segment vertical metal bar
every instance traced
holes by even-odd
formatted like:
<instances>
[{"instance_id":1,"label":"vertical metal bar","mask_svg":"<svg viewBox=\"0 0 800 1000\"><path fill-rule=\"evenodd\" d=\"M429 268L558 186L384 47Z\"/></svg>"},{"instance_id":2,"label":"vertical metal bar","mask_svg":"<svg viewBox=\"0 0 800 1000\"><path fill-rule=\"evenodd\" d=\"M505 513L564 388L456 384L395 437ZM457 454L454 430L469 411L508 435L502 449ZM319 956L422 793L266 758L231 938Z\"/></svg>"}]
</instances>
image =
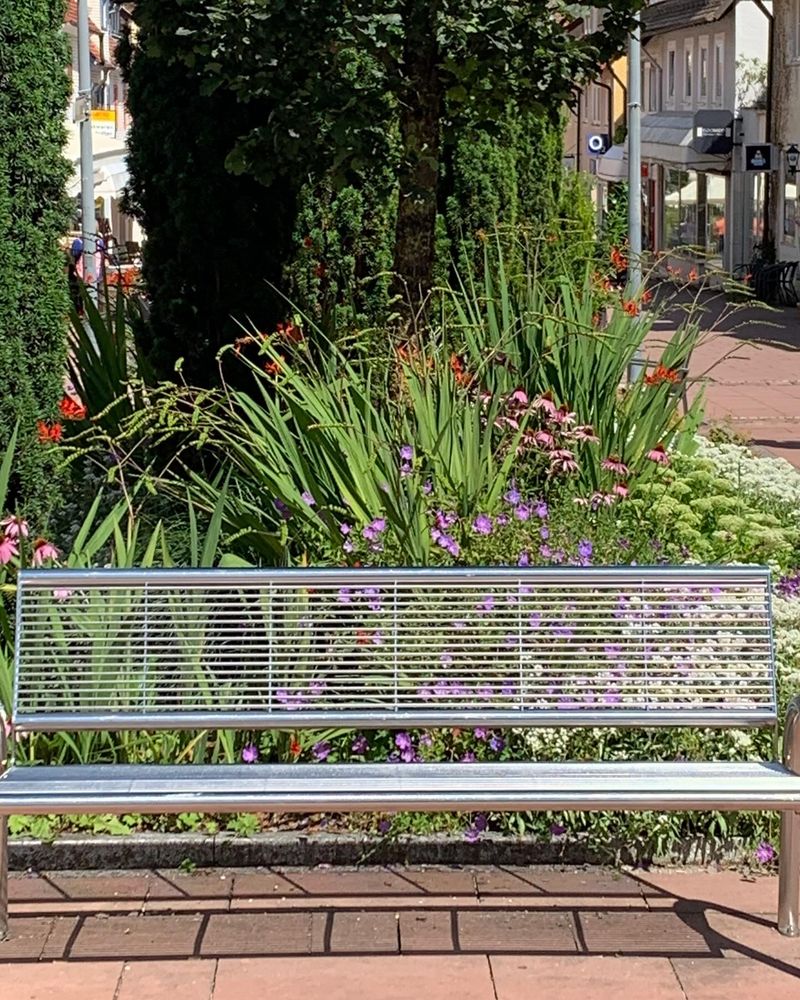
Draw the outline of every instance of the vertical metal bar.
<instances>
[{"instance_id":1,"label":"vertical metal bar","mask_svg":"<svg viewBox=\"0 0 800 1000\"><path fill-rule=\"evenodd\" d=\"M523 649L522 601L523 593L522 594L523 585L521 579L518 583L518 646L519 668L520 707L524 707L523 685L524 680Z\"/></svg>"},{"instance_id":2,"label":"vertical metal bar","mask_svg":"<svg viewBox=\"0 0 800 1000\"><path fill-rule=\"evenodd\" d=\"M783 936L800 937L800 812L786 810L781 815L778 920L778 929ZM800 697L796 696L790 703L787 711L784 731L783 758L784 765L793 773L800 774Z\"/></svg>"},{"instance_id":3,"label":"vertical metal bar","mask_svg":"<svg viewBox=\"0 0 800 1000\"><path fill-rule=\"evenodd\" d=\"M393 636L392 637L393 679L394 686L393 695L394 710L396 713L399 709L399 641L398 618L398 585L396 579L393 584L393 600L392 623Z\"/></svg>"},{"instance_id":4,"label":"vertical metal bar","mask_svg":"<svg viewBox=\"0 0 800 1000\"><path fill-rule=\"evenodd\" d=\"M14 664L13 670L14 674L12 695L11 718L15 719L19 713L19 692L20 688L22 633L22 605L26 582L21 573L17 580L17 587L15 617Z\"/></svg>"},{"instance_id":5,"label":"vertical metal bar","mask_svg":"<svg viewBox=\"0 0 800 1000\"><path fill-rule=\"evenodd\" d=\"M149 594L149 585L146 581L144 585L143 632L143 666L142 689L142 706L144 710L148 707L147 696L147 686L149 671L149 647L150 617Z\"/></svg>"},{"instance_id":6,"label":"vertical metal bar","mask_svg":"<svg viewBox=\"0 0 800 1000\"><path fill-rule=\"evenodd\" d=\"M628 298L638 299L642 286L641 151L641 32L640 19L637 13L635 23L629 38L628 67L628 268ZM629 379L634 383L644 369L644 355L639 345L630 366Z\"/></svg>"},{"instance_id":7,"label":"vertical metal bar","mask_svg":"<svg viewBox=\"0 0 800 1000\"><path fill-rule=\"evenodd\" d=\"M0 941L6 938L8 931L8 819L3 815L0 819ZM8 765L8 744L6 732L6 719L0 710L0 776L4 773Z\"/></svg>"},{"instance_id":8,"label":"vertical metal bar","mask_svg":"<svg viewBox=\"0 0 800 1000\"><path fill-rule=\"evenodd\" d=\"M78 0L78 10L77 14L79 90L78 96L80 115L80 177L81 185L83 277L90 295L96 299L97 294L96 269L95 264L96 236L94 196L94 174L91 111L92 97L90 41L88 0Z\"/></svg>"},{"instance_id":9,"label":"vertical metal bar","mask_svg":"<svg viewBox=\"0 0 800 1000\"><path fill-rule=\"evenodd\" d=\"M270 582L268 589L268 603L267 616L268 624L267 647L267 704L269 709L274 709L273 665L274 623L275 619L274 596L275 587L274 582ZM306 597L309 602L309 617L311 612L311 603L307 589Z\"/></svg>"}]
</instances>

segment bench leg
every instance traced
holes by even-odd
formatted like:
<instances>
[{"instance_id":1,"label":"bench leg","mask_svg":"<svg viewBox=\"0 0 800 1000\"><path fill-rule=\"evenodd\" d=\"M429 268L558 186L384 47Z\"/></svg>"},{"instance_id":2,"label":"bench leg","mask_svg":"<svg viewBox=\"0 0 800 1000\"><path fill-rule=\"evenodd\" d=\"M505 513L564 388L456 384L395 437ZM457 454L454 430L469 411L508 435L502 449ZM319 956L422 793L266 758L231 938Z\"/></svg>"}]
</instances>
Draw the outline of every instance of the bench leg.
<instances>
[{"instance_id":1,"label":"bench leg","mask_svg":"<svg viewBox=\"0 0 800 1000\"><path fill-rule=\"evenodd\" d=\"M7 817L3 816L0 819L0 941L4 940L8 933L8 824Z\"/></svg>"},{"instance_id":2,"label":"bench leg","mask_svg":"<svg viewBox=\"0 0 800 1000\"><path fill-rule=\"evenodd\" d=\"M794 937L800 936L800 813L785 810L781 815L781 832L780 855L778 917L778 929L782 935Z\"/></svg>"}]
</instances>

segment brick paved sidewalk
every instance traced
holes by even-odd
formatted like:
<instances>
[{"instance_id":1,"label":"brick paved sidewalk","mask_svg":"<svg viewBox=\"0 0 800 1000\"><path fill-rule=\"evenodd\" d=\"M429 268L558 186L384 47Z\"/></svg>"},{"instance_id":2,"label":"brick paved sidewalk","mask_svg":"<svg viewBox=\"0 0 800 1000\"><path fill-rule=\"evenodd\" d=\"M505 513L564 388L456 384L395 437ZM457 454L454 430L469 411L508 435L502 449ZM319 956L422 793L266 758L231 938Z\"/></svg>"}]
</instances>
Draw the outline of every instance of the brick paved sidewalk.
<instances>
[{"instance_id":1,"label":"brick paved sidewalk","mask_svg":"<svg viewBox=\"0 0 800 1000\"><path fill-rule=\"evenodd\" d=\"M775 929L776 877L745 878L735 872L660 870L625 874L596 868L397 868L144 872L11 876L11 938L0 945L1 994L14 1000L144 1000L167 997L171 1000L278 1000L446 1000L525 1000L542 996L552 1000L730 1000L738 995L751 999L800 996L800 939L782 938Z\"/></svg>"},{"instance_id":2,"label":"brick paved sidewalk","mask_svg":"<svg viewBox=\"0 0 800 1000\"><path fill-rule=\"evenodd\" d=\"M800 309L731 306L719 292L701 294L700 301L705 311L701 323L704 333L702 342L694 354L690 368L690 379L706 379L706 416L708 422L723 422L750 439L754 447L785 458L800 468ZM651 341L657 341L668 336L685 314L676 308L656 323Z\"/></svg>"}]
</instances>

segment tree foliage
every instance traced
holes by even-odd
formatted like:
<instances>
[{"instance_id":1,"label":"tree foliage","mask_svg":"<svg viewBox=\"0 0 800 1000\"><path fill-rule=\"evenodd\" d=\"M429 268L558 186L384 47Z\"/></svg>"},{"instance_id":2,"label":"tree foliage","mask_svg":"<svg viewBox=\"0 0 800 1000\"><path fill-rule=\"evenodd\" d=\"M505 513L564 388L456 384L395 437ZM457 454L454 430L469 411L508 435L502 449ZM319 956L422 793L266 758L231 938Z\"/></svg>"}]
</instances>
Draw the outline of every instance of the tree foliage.
<instances>
[{"instance_id":1,"label":"tree foliage","mask_svg":"<svg viewBox=\"0 0 800 1000\"><path fill-rule=\"evenodd\" d=\"M223 89L205 93L210 70L200 57L192 68L174 59L176 33L192 11L206 6L204 0L192 0L182 5L165 5L159 0L139 0L136 10L138 35L135 46L126 41L119 54L129 88L129 106L134 120L128 137L130 180L126 208L139 219L148 237L143 270L152 306L148 320L138 330L142 346L158 374L169 378L181 358L186 376L203 384L215 378L217 349L241 334L241 322L266 331L283 315L285 305L275 289L281 280L281 267L288 254L297 182L283 173L266 184L248 174L233 174L224 164L238 137L268 118L273 105L263 97L244 104Z\"/></svg>"},{"instance_id":2,"label":"tree foliage","mask_svg":"<svg viewBox=\"0 0 800 1000\"><path fill-rule=\"evenodd\" d=\"M208 74L204 87L210 92L222 89L246 104L266 100L273 102L269 115L240 135L227 157L230 168L269 180L288 168L301 171L327 163L341 182L357 177L382 154L393 128L400 139L399 194L393 258L397 285L417 305L431 288L442 152L464 126L499 130L510 106L524 113L551 114L572 96L573 87L619 50L641 0L616 0L607 4L601 30L580 37L568 29L587 8L555 0L219 0L213 5L184 4L175 55L190 67L202 60Z\"/></svg>"},{"instance_id":3,"label":"tree foliage","mask_svg":"<svg viewBox=\"0 0 800 1000\"><path fill-rule=\"evenodd\" d=\"M11 505L40 520L49 509L59 489L53 469L53 450L38 441L37 421L57 418L66 358L66 317L68 306L64 256L57 245L68 224L68 207L64 191L70 167L61 153L66 140L64 120L69 93L66 39L63 30L64 4L61 0L30 0L0 5L0 387L0 452L4 451L15 428L19 424L19 443L11 490Z\"/></svg>"}]
</instances>

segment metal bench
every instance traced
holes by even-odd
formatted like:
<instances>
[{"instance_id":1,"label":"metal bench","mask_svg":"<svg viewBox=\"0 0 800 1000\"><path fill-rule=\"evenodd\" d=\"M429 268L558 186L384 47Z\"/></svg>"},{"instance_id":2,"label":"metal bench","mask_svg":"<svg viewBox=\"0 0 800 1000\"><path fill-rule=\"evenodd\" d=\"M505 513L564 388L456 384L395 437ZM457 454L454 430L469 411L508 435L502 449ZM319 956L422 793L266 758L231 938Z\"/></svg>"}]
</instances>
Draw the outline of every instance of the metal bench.
<instances>
[{"instance_id":1,"label":"metal bench","mask_svg":"<svg viewBox=\"0 0 800 1000\"><path fill-rule=\"evenodd\" d=\"M147 812L482 810L782 810L779 917L781 933L798 935L798 864L800 860L800 700L793 701L786 717L783 763L670 761L602 762L267 764L111 764L22 767L13 755L22 733L186 729L358 729L428 727L774 727L778 714L771 632L769 571L758 567L565 567L428 570L396 569L267 570L25 571L19 575L11 755L0 781L0 815ZM7 844L4 818L0 838L0 928L7 928Z\"/></svg>"}]
</instances>

